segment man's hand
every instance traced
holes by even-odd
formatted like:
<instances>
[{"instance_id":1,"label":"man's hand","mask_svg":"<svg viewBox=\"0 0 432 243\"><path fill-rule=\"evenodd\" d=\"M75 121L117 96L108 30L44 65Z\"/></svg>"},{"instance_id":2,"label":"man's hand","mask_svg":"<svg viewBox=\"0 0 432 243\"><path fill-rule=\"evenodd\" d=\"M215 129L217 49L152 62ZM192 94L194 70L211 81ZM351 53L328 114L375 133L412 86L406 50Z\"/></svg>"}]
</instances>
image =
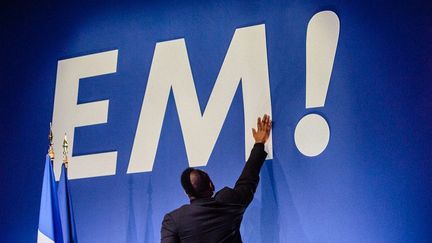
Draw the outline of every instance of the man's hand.
<instances>
[{"instance_id":1,"label":"man's hand","mask_svg":"<svg viewBox=\"0 0 432 243\"><path fill-rule=\"evenodd\" d=\"M257 120L257 130L254 128L252 128L253 138L254 136L255 142L256 143L261 143L265 144L269 137L271 128L272 126L272 122L270 118L266 113L261 120L260 116Z\"/></svg>"}]
</instances>

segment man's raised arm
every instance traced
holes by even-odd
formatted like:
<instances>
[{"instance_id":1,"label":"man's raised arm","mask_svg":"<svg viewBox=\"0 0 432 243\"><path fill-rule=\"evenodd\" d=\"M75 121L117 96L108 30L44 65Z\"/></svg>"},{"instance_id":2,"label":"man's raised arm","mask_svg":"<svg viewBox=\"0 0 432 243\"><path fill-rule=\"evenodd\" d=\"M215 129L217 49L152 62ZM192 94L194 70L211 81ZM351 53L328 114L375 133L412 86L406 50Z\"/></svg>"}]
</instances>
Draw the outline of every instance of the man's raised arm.
<instances>
[{"instance_id":1,"label":"man's raised arm","mask_svg":"<svg viewBox=\"0 0 432 243\"><path fill-rule=\"evenodd\" d=\"M226 196L221 195L224 201L230 201L234 203L238 203L243 204L247 206L252 200L255 192L258 185L259 179L259 173L267 155L264 149L264 145L267 141L269 137L272 125L271 119L268 115L264 115L262 119L258 117L257 124L257 129L253 128L252 130L253 136L255 140L255 144L246 163L244 168L231 193L227 193L225 194L230 198L223 198ZM231 194L231 196L227 195Z\"/></svg>"}]
</instances>

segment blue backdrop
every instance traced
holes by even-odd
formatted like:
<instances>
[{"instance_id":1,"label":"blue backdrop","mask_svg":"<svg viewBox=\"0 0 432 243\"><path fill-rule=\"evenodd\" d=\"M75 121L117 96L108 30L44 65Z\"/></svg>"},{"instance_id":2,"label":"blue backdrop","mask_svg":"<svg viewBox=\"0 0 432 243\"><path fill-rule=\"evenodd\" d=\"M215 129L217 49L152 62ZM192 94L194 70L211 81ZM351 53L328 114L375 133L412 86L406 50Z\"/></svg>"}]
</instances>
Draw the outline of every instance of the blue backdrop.
<instances>
[{"instance_id":1,"label":"blue backdrop","mask_svg":"<svg viewBox=\"0 0 432 243\"><path fill-rule=\"evenodd\" d=\"M91 78L79 86L78 103L109 99L108 123L76 128L73 155L79 155L118 150L116 175L70 180L79 242L158 242L162 215L188 201L179 184L179 174L188 164L176 106L171 93L152 172L126 174L156 42L185 38L201 111L206 105L235 29L265 23L273 121L273 159L266 162L261 173L261 182L253 203L248 209L242 226L243 240L249 242L426 242L432 239L432 140L432 72L432 25L431 4L423 1L153 1L136 3L107 1L74 5L47 2L6 5L1 8L0 123L1 145L0 154L0 242L35 242L36 238L42 178L49 123L52 119L58 60L118 49L117 73ZM314 109L305 109L306 37L307 24L313 15L321 10L331 10L339 16L340 34L325 106ZM212 176L217 189L233 185L244 163L244 125L242 91L238 89L220 134L205 170ZM311 112L321 114L328 122L331 132L330 142L324 152L315 157L307 157L299 152L294 142L294 131L299 119Z\"/></svg>"}]
</instances>

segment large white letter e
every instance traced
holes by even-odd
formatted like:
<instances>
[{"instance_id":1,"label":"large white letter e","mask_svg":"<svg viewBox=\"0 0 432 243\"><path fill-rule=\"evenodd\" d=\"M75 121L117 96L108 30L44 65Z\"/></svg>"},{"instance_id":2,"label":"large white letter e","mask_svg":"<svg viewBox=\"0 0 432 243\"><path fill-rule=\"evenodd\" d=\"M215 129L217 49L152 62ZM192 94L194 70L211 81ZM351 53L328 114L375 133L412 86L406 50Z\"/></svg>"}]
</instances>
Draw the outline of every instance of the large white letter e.
<instances>
[{"instance_id":1,"label":"large white letter e","mask_svg":"<svg viewBox=\"0 0 432 243\"><path fill-rule=\"evenodd\" d=\"M105 100L77 105L79 82L80 78L85 78L112 73L116 73L118 50L114 50L105 52L62 60L58 61L57 79L56 84L54 105L53 118L54 147L56 156L54 166L54 168L57 180L60 175L60 171L62 160L62 145L64 132L68 135L70 161L68 169L68 174L70 179L74 179L108 175L114 175L116 171L117 152L109 152L78 156L73 156L74 132L75 127L106 123L107 121L109 100Z\"/></svg>"}]
</instances>

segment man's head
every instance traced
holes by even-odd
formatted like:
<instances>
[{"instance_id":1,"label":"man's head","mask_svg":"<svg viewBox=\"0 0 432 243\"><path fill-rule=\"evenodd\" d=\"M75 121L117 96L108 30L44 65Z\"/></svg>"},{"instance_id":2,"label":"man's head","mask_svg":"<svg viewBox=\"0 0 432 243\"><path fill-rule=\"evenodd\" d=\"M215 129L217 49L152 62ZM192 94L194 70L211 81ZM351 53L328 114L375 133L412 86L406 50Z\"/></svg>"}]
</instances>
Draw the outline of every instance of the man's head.
<instances>
[{"instance_id":1,"label":"man's head","mask_svg":"<svg viewBox=\"0 0 432 243\"><path fill-rule=\"evenodd\" d=\"M212 197L214 190L214 186L210 178L207 173L201 170L192 168L188 168L183 171L181 178L181 183L186 193L189 197L191 199L204 198L208 198Z\"/></svg>"}]
</instances>

